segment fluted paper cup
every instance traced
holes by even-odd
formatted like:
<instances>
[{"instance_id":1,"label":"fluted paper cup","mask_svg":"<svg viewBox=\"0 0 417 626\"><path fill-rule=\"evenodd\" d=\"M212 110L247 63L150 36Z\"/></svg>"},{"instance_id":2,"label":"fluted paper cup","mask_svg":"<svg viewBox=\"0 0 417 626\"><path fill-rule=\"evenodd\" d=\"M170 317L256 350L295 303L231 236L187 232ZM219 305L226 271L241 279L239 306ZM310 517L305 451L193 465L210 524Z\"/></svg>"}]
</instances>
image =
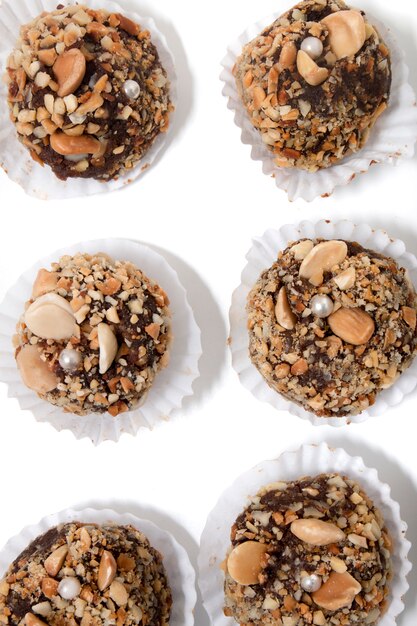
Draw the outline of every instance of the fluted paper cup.
<instances>
[{"instance_id":1,"label":"fluted paper cup","mask_svg":"<svg viewBox=\"0 0 417 626\"><path fill-rule=\"evenodd\" d=\"M83 242L55 252L42 259L20 277L15 285L8 291L0 308L0 381L7 384L9 397L16 397L21 408L32 412L38 422L49 422L57 431L70 430L78 440L86 436L96 445L106 440L117 441L124 432L135 436L141 427L151 428L168 419L173 411L181 408L183 399L193 393L192 384L199 375L198 362L202 352L201 343L201 334L183 288L175 271L161 255L145 245L128 239L108 239ZM79 416L64 412L62 408L50 404L24 385L15 361L12 340L16 325L24 310L24 305L30 297L33 283L40 268L47 268L65 254L73 255L79 252L94 254L102 252L117 260L130 261L167 291L170 301L173 339L169 348L170 358L169 365L158 373L152 386L140 406L130 411L114 417L107 413Z\"/></svg>"},{"instance_id":2,"label":"fluted paper cup","mask_svg":"<svg viewBox=\"0 0 417 626\"><path fill-rule=\"evenodd\" d=\"M359 243L364 247L393 258L401 266L407 269L414 286L417 290L417 258L407 251L403 241L391 238L383 229L374 230L367 224L355 224L347 219L337 222L323 220L316 223L304 221L297 225L286 225L278 230L269 229L260 237L254 238L252 247L246 255L247 263L241 275L241 283L233 293L229 315L230 323L230 347L233 367L237 373L243 386L258 399L268 403L278 410L285 411L309 421L314 425L344 426L349 423L363 422L371 416L381 416L388 408L400 404L405 397L414 391L417 385L417 358L413 361L409 368L399 377L391 387L380 392L377 396L375 404L356 416L332 417L319 417L285 398L271 388L250 360L246 305L248 295L263 271L271 266L276 260L279 252L284 250L290 242L304 238L342 239Z\"/></svg>"},{"instance_id":3,"label":"fluted paper cup","mask_svg":"<svg viewBox=\"0 0 417 626\"><path fill-rule=\"evenodd\" d=\"M235 124L240 128L242 142L251 146L251 156L253 160L262 162L263 173L274 177L276 186L286 192L290 201L300 198L309 202L320 196L329 196L337 186L347 185L356 175L366 172L373 163L396 163L404 158L413 156L417 137L417 119L416 96L409 82L409 69L406 63L405 56L398 44L392 31L367 13L368 20L376 26L379 32L391 50L392 74L392 83L389 107L378 120L365 146L358 152L348 156L332 167L312 173L307 171L293 168L281 168L274 164L274 156L262 142L260 133L252 126L250 119L238 93L233 72L233 68L245 45L260 34L266 26L272 23L290 7L290 0L278 0L277 4L282 9L252 25L228 46L227 54L222 61L221 80L223 84L223 95L228 99L228 108L233 111Z\"/></svg>"},{"instance_id":4,"label":"fluted paper cup","mask_svg":"<svg viewBox=\"0 0 417 626\"><path fill-rule=\"evenodd\" d=\"M235 520L248 504L250 496L254 496L264 486L277 481L292 481L303 477L335 472L344 475L358 482L383 515L393 543L392 559L393 563L393 577L390 583L390 590L387 609L377 626L395 626L397 617L404 610L403 597L409 588L407 576L411 569L411 565L407 558L411 545L405 536L407 525L401 519L399 504L392 499L390 487L380 481L376 470L367 468L361 457L351 457L342 449L330 449L324 442L318 446L312 445L305 445L296 451L286 452L277 459L263 462L242 475L224 492L208 517L201 539L198 561L199 575L199 583L204 605L210 617L212 626L236 626L234 618L224 616L224 574L220 566L226 557L230 543L230 530Z\"/></svg>"},{"instance_id":5,"label":"fluted paper cup","mask_svg":"<svg viewBox=\"0 0 417 626\"><path fill-rule=\"evenodd\" d=\"M148 538L151 545L161 553L169 584L172 590L173 602L170 626L193 626L194 622L193 610L196 602L195 579L195 573L185 550L170 533L147 520L140 519L130 514L121 514L109 509L97 510L89 508L84 510L77 510L69 509L45 517L38 523L27 527L9 541L0 552L0 578L4 575L9 566L30 543L53 527L75 521L85 523L127 525L131 525L142 533Z\"/></svg>"},{"instance_id":6,"label":"fluted paper cup","mask_svg":"<svg viewBox=\"0 0 417 626\"><path fill-rule=\"evenodd\" d=\"M0 165L11 179L22 187L27 194L45 200L71 198L107 192L119 189L133 182L150 167L166 144L168 133L161 133L135 168L113 180L106 182L89 179L74 178L63 181L57 178L48 166L43 167L32 159L26 147L19 142L15 128L9 118L9 110L7 104L7 85L0 79ZM21 26L31 21L44 11L56 10L58 0L3 0L0 6L0 78L5 74L7 59L15 46ZM138 12L138 7L134 0L128 0L122 4L111 0L89 0L81 3L76 0L66 0L65 5L86 4L93 9L104 9L114 12L119 12L150 31L152 40L156 47L171 84L170 96L174 107L177 100L177 81L173 58L164 35L160 32L152 18L141 16ZM175 112L170 113L170 126L173 123Z\"/></svg>"}]
</instances>

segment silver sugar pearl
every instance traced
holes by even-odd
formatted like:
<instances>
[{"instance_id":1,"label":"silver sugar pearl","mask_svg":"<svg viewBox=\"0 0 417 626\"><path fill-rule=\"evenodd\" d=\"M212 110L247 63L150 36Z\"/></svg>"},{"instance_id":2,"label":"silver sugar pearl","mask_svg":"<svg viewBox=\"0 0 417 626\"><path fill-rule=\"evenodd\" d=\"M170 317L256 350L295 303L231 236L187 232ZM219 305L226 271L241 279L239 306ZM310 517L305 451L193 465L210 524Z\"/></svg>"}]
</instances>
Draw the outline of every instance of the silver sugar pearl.
<instances>
[{"instance_id":1,"label":"silver sugar pearl","mask_svg":"<svg viewBox=\"0 0 417 626\"><path fill-rule=\"evenodd\" d=\"M301 45L301 50L308 54L312 59L316 59L320 57L323 52L323 44L321 40L315 37L308 37L304 39Z\"/></svg>"},{"instance_id":2,"label":"silver sugar pearl","mask_svg":"<svg viewBox=\"0 0 417 626\"><path fill-rule=\"evenodd\" d=\"M66 600L72 600L79 596L81 589L81 585L78 579L74 577L64 577L60 582L58 586L58 592L61 597Z\"/></svg>"},{"instance_id":3,"label":"silver sugar pearl","mask_svg":"<svg viewBox=\"0 0 417 626\"><path fill-rule=\"evenodd\" d=\"M132 80L127 80L123 85L122 89L127 97L134 100L138 98L140 94L141 91L140 86L136 81Z\"/></svg>"},{"instance_id":4,"label":"silver sugar pearl","mask_svg":"<svg viewBox=\"0 0 417 626\"><path fill-rule=\"evenodd\" d=\"M334 304L332 300L326 295L317 295L312 298L309 306L314 316L321 318L325 318L332 314L334 308Z\"/></svg>"},{"instance_id":5,"label":"silver sugar pearl","mask_svg":"<svg viewBox=\"0 0 417 626\"><path fill-rule=\"evenodd\" d=\"M74 371L78 369L82 361L82 356L78 351L71 349L64 349L60 354L59 359L59 363L62 368L67 371Z\"/></svg>"},{"instance_id":6,"label":"silver sugar pearl","mask_svg":"<svg viewBox=\"0 0 417 626\"><path fill-rule=\"evenodd\" d=\"M314 574L301 578L301 586L303 590L310 593L318 591L322 585L322 581L321 577L315 574Z\"/></svg>"}]
</instances>

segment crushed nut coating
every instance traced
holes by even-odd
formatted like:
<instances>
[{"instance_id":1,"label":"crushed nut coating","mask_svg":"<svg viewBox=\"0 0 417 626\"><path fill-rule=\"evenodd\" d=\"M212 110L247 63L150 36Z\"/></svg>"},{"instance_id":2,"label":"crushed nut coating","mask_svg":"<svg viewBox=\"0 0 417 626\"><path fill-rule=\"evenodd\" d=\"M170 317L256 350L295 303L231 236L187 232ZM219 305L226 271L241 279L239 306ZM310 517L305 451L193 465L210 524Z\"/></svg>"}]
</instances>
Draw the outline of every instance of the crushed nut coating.
<instances>
[{"instance_id":1,"label":"crushed nut coating","mask_svg":"<svg viewBox=\"0 0 417 626\"><path fill-rule=\"evenodd\" d=\"M17 334L14 339L17 362L24 382L42 398L70 412L80 415L108 412L114 416L134 408L145 396L159 371L168 364L171 329L169 301L164 291L130 262L114 261L106 255L78 254L73 257L65 256L52 265L51 271L41 268L33 287L32 298L28 301L25 312L17 326Z\"/></svg>"},{"instance_id":2,"label":"crushed nut coating","mask_svg":"<svg viewBox=\"0 0 417 626\"><path fill-rule=\"evenodd\" d=\"M354 242L317 240L293 241L272 266L264 271L248 296L247 306L250 358L270 387L307 410L323 417L340 417L358 414L373 404L379 392L391 386L412 361L417 349L416 316L417 304L416 293L405 271L392 259L367 249ZM314 314L316 295L327 296L333 304L332 313L324 318Z\"/></svg>"},{"instance_id":3,"label":"crushed nut coating","mask_svg":"<svg viewBox=\"0 0 417 626\"><path fill-rule=\"evenodd\" d=\"M57 176L64 180L70 177L94 178L105 181L130 171L141 160L160 133L168 130L170 113L173 109L169 93L169 82L149 33L123 15L77 5L42 14L21 29L20 38L8 60L6 79L8 83L10 115L16 127L19 139L29 149L33 159L41 164L48 164ZM137 93L131 88L132 80Z\"/></svg>"},{"instance_id":4,"label":"crushed nut coating","mask_svg":"<svg viewBox=\"0 0 417 626\"><path fill-rule=\"evenodd\" d=\"M313 172L334 165L346 156L361 149L368 139L372 127L388 105L391 83L390 52L375 29L367 20L363 12L351 11L342 0L307 0L295 6L263 31L260 35L245 46L234 70L238 91L253 125L261 134L263 143L274 153L276 165L280 167L296 167ZM318 58L312 58L302 50L303 42L312 38L324 49ZM337 13L342 17L337 21L327 19Z\"/></svg>"},{"instance_id":5,"label":"crushed nut coating","mask_svg":"<svg viewBox=\"0 0 417 626\"><path fill-rule=\"evenodd\" d=\"M225 562L225 615L233 617L242 626L305 626L313 624L317 626L351 626L355 624L375 625L386 608L391 572L391 540L380 512L356 482L339 474L322 474L315 477L307 477L291 482L277 482L261 489L237 519L231 530L231 546ZM248 586L235 581L248 566L248 553L258 580ZM236 549L246 543L265 547L262 551ZM317 590L310 593L305 590L306 582L312 576Z\"/></svg>"},{"instance_id":6,"label":"crushed nut coating","mask_svg":"<svg viewBox=\"0 0 417 626\"><path fill-rule=\"evenodd\" d=\"M32 542L10 567L0 585L0 623L9 626L25 625L30 626L131 626L145 623L149 626L169 626L172 598L161 556L150 544L143 534L131 526L82 524L74 522L52 528ZM60 595L63 588L69 582L76 595L68 600Z\"/></svg>"}]
</instances>

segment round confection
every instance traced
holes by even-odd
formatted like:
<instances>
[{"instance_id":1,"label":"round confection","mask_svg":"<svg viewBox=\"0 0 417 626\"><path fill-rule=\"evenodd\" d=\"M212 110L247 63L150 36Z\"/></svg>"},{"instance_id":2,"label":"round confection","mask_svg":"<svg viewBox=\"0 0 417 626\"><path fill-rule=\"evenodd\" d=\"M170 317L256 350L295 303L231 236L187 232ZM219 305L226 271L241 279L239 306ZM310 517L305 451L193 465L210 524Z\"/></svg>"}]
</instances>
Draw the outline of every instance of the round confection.
<instances>
[{"instance_id":1,"label":"round confection","mask_svg":"<svg viewBox=\"0 0 417 626\"><path fill-rule=\"evenodd\" d=\"M406 272L393 259L364 248L357 243L335 240L305 239L291 244L278 257L277 261L263 273L249 294L247 303L250 355L252 361L270 386L285 397L319 416L338 417L358 414L374 403L379 392L391 386L402 372L408 368L417 351L416 315L417 296Z\"/></svg>"},{"instance_id":2,"label":"round confection","mask_svg":"<svg viewBox=\"0 0 417 626\"><path fill-rule=\"evenodd\" d=\"M141 624L152 626L168 626L172 602L172 597L161 555L141 532L130 526L84 524L73 522L53 528L32 542L15 560L0 583L0 622L14 626L63 626L104 626L111 624L130 626Z\"/></svg>"},{"instance_id":3,"label":"round confection","mask_svg":"<svg viewBox=\"0 0 417 626\"><path fill-rule=\"evenodd\" d=\"M264 488L255 496L251 498L248 506L237 519L231 530L231 546L224 564L225 576L225 614L233 617L240 625L267 626L305 626L313 624L317 626L364 624L374 625L386 609L391 575L391 541L380 512L356 482L338 474L323 474L290 482L278 482Z\"/></svg>"},{"instance_id":4,"label":"round confection","mask_svg":"<svg viewBox=\"0 0 417 626\"><path fill-rule=\"evenodd\" d=\"M388 105L391 83L390 52L373 25L369 23L363 11L350 9L342 0L306 0L290 10L268 27L257 37L245 46L234 70L239 93L253 125L261 134L262 140L275 156L275 164L280 167L296 167L313 172L333 165L349 154L359 151L368 139L372 127Z\"/></svg>"},{"instance_id":5,"label":"round confection","mask_svg":"<svg viewBox=\"0 0 417 626\"><path fill-rule=\"evenodd\" d=\"M130 262L114 261L106 255L77 254L73 257L64 255L50 270L40 269L34 284L31 299L27 302L25 311L17 326L17 333L14 338L16 359L24 383L42 398L70 412L81 415L108 412L114 416L134 408L145 395L160 370L167 365L170 340L170 315L168 297L161 288Z\"/></svg>"},{"instance_id":6,"label":"round confection","mask_svg":"<svg viewBox=\"0 0 417 626\"><path fill-rule=\"evenodd\" d=\"M58 178L80 177L108 180L130 171L144 156L160 133L168 129L171 106L168 78L148 31L121 14L74 5L41 15L21 28L20 38L8 60L9 108L19 137L37 162L49 165Z\"/></svg>"}]
</instances>

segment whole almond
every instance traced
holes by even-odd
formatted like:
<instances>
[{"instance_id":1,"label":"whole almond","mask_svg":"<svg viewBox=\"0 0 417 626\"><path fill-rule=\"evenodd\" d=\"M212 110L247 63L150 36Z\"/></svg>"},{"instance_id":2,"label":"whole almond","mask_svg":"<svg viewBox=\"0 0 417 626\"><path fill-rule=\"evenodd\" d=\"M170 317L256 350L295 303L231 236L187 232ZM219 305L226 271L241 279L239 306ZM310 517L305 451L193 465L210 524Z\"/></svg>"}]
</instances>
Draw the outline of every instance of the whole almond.
<instances>
[{"instance_id":1,"label":"whole almond","mask_svg":"<svg viewBox=\"0 0 417 626\"><path fill-rule=\"evenodd\" d=\"M75 136L71 136L61 132L55 132L50 139L50 144L52 149L59 154L65 156L69 155L90 154L95 154L100 150L101 144L97 139L87 135Z\"/></svg>"},{"instance_id":2,"label":"whole almond","mask_svg":"<svg viewBox=\"0 0 417 626\"><path fill-rule=\"evenodd\" d=\"M58 96L63 97L73 93L76 91L82 82L86 71L86 60L81 51L77 48L73 48L66 51L58 57L53 66L53 71L59 87L58 92Z\"/></svg>"},{"instance_id":3,"label":"whole almond","mask_svg":"<svg viewBox=\"0 0 417 626\"><path fill-rule=\"evenodd\" d=\"M328 317L328 323L333 333L344 341L355 346L359 346L367 343L375 332L375 324L371 316L360 308L346 308L342 307Z\"/></svg>"},{"instance_id":4,"label":"whole almond","mask_svg":"<svg viewBox=\"0 0 417 626\"><path fill-rule=\"evenodd\" d=\"M259 583L259 574L261 573L265 559L265 555L267 551L267 545L254 541L247 541L236 546L228 557L227 564L227 569L230 576L238 583L242 585L250 585Z\"/></svg>"},{"instance_id":5,"label":"whole almond","mask_svg":"<svg viewBox=\"0 0 417 626\"><path fill-rule=\"evenodd\" d=\"M290 252L293 252L295 260L303 260L312 249L313 249L314 245L311 240L304 240L291 247Z\"/></svg>"},{"instance_id":6,"label":"whole almond","mask_svg":"<svg viewBox=\"0 0 417 626\"><path fill-rule=\"evenodd\" d=\"M300 267L299 273L300 277L308 279L313 285L318 286L323 283L323 276L324 272L329 271L335 266L343 262L347 255L347 246L345 242L336 240L331 240L319 243L310 251L304 259Z\"/></svg>"},{"instance_id":7,"label":"whole almond","mask_svg":"<svg viewBox=\"0 0 417 626\"><path fill-rule=\"evenodd\" d=\"M290 528L292 533L302 541L311 545L322 546L340 542L345 538L345 533L337 526L331 523L311 518L313 519L298 519L293 522L292 523Z\"/></svg>"},{"instance_id":8,"label":"whole almond","mask_svg":"<svg viewBox=\"0 0 417 626\"><path fill-rule=\"evenodd\" d=\"M101 558L99 567L97 584L100 591L102 591L108 587L113 581L115 577L117 569L117 565L115 560L111 552L104 550Z\"/></svg>"},{"instance_id":9,"label":"whole almond","mask_svg":"<svg viewBox=\"0 0 417 626\"><path fill-rule=\"evenodd\" d=\"M64 298L55 293L47 293L35 300L28 308L25 313L24 318L25 323L32 333L44 339L53 339L58 341L71 338L75 330L76 325L74 315L69 302Z\"/></svg>"},{"instance_id":10,"label":"whole almond","mask_svg":"<svg viewBox=\"0 0 417 626\"><path fill-rule=\"evenodd\" d=\"M56 388L59 382L58 378L51 370L47 362L41 360L41 353L39 349L36 345L27 344L19 351L16 357L17 364L23 381L26 386L40 394L44 394Z\"/></svg>"},{"instance_id":11,"label":"whole almond","mask_svg":"<svg viewBox=\"0 0 417 626\"><path fill-rule=\"evenodd\" d=\"M320 589L312 594L313 601L320 607L330 611L335 611L346 607L350 607L355 597L359 594L362 589L361 584L347 572L343 573L332 572L328 580L324 583Z\"/></svg>"},{"instance_id":12,"label":"whole almond","mask_svg":"<svg viewBox=\"0 0 417 626\"><path fill-rule=\"evenodd\" d=\"M324 82L329 76L329 70L323 67L319 67L315 61L305 52L303 50L299 50L297 56L297 69L300 74L309 85L314 86L318 86Z\"/></svg>"},{"instance_id":13,"label":"whole almond","mask_svg":"<svg viewBox=\"0 0 417 626\"><path fill-rule=\"evenodd\" d=\"M296 326L297 318L291 309L288 299L285 287L283 286L280 290L278 294L277 301L275 307L275 316L278 324L287 330L291 330Z\"/></svg>"},{"instance_id":14,"label":"whole almond","mask_svg":"<svg viewBox=\"0 0 417 626\"><path fill-rule=\"evenodd\" d=\"M331 13L320 22L325 25L329 33L329 40L330 46L337 59L341 59L355 54L361 49L366 39L366 26L365 21L360 12L353 10L344 10Z\"/></svg>"},{"instance_id":15,"label":"whole almond","mask_svg":"<svg viewBox=\"0 0 417 626\"><path fill-rule=\"evenodd\" d=\"M53 577L57 576L63 565L68 552L68 548L67 545L63 545L55 550L45 561L44 564L45 569L49 576Z\"/></svg>"},{"instance_id":16,"label":"whole almond","mask_svg":"<svg viewBox=\"0 0 417 626\"><path fill-rule=\"evenodd\" d=\"M99 352L99 370L100 374L106 373L111 366L116 356L118 349L118 345L117 340L110 326L103 322L97 325Z\"/></svg>"}]
</instances>

